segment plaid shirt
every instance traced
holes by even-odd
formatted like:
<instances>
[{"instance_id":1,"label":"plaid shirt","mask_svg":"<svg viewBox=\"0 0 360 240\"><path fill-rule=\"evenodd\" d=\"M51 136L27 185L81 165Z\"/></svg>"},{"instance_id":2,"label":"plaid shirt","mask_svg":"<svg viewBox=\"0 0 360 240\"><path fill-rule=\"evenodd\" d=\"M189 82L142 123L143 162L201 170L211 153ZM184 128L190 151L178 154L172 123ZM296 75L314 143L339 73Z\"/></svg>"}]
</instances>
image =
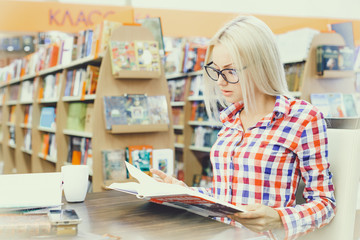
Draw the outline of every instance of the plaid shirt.
<instances>
[{"instance_id":1,"label":"plaid shirt","mask_svg":"<svg viewBox=\"0 0 360 240\"><path fill-rule=\"evenodd\" d=\"M243 104L235 103L222 111L220 116L223 126L211 151L211 160L213 167L213 189L207 189L207 193L219 199L235 205L244 205L257 203L272 207L279 213L286 231L286 237L291 239L329 223L335 214L335 207L334 188L331 180L333 176L329 170L327 143L326 125L322 115L315 107L302 100L290 99L284 96L277 96L273 112L267 115L254 126L244 131L240 119L240 113L243 108ZM297 206L294 197L301 176L306 185L303 193L307 203ZM202 189L198 191L205 193Z\"/></svg>"}]
</instances>

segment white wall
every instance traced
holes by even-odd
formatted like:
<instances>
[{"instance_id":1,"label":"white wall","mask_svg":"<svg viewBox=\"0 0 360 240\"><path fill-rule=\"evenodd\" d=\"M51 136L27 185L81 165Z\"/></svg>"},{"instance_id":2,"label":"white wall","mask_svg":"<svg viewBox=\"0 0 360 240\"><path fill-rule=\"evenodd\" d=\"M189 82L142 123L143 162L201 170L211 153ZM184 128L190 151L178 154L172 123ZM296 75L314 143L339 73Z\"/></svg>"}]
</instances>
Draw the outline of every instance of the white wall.
<instances>
[{"instance_id":1,"label":"white wall","mask_svg":"<svg viewBox=\"0 0 360 240\"><path fill-rule=\"evenodd\" d=\"M152 8L175 9L184 10L207 11L215 11L257 14L268 15L286 16L309 17L339 18L350 19L360 19L360 0L58 0L59 2L92 4L111 5L118 5L132 4L132 6L142 8Z\"/></svg>"}]
</instances>

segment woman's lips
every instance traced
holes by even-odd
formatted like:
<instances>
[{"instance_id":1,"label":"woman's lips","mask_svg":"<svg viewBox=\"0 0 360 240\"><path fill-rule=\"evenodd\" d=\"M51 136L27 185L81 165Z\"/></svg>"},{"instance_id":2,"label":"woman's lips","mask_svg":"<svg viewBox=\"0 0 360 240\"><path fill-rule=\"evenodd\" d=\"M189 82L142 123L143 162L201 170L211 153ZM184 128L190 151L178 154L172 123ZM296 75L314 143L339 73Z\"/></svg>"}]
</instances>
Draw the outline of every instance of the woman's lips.
<instances>
[{"instance_id":1,"label":"woman's lips","mask_svg":"<svg viewBox=\"0 0 360 240\"><path fill-rule=\"evenodd\" d=\"M222 94L227 97L231 96L232 95L232 91L221 90Z\"/></svg>"}]
</instances>

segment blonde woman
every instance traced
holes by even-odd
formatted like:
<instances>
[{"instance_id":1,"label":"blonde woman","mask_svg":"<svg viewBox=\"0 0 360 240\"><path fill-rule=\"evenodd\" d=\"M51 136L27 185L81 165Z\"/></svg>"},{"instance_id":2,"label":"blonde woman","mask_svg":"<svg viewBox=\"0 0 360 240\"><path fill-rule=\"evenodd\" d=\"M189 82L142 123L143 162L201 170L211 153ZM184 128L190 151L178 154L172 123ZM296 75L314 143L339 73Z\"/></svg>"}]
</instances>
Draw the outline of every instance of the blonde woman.
<instances>
[{"instance_id":1,"label":"blonde woman","mask_svg":"<svg viewBox=\"0 0 360 240\"><path fill-rule=\"evenodd\" d=\"M321 227L330 222L335 213L335 200L331 174L327 157L327 142L326 125L322 115L316 108L304 101L287 97L287 87L283 68L273 33L265 23L252 16L241 16L230 22L217 32L210 42L207 53L204 77L204 91L206 107L210 116L215 117L220 116L223 126L211 151L210 156L213 169L213 188L198 190L235 205L244 205L246 212L232 215L222 221L234 224L238 223L256 232L264 232L275 229L277 234L284 233L280 238L293 239L305 233ZM307 203L296 206L295 194L301 177L305 183L304 197ZM165 182L183 184L175 179L154 170ZM225 109L219 113L217 109L219 102Z\"/></svg>"}]
</instances>

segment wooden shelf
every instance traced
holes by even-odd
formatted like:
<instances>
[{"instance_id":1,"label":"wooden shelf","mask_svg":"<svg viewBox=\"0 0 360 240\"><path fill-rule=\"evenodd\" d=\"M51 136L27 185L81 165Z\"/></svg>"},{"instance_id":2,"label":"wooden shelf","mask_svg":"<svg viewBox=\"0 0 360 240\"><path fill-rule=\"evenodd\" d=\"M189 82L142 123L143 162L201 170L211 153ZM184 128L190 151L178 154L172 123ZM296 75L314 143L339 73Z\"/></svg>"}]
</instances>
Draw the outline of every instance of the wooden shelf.
<instances>
[{"instance_id":1,"label":"wooden shelf","mask_svg":"<svg viewBox=\"0 0 360 240\"><path fill-rule=\"evenodd\" d=\"M85 95L84 99L81 99L81 96L66 96L62 97L62 101L67 102L71 102L84 101L95 100L96 96L95 94L91 95Z\"/></svg>"},{"instance_id":2,"label":"wooden shelf","mask_svg":"<svg viewBox=\"0 0 360 240\"><path fill-rule=\"evenodd\" d=\"M46 69L39 71L40 72L36 75L41 76L43 76L51 74L57 72L62 71L64 67L62 66L64 65L57 65L57 66Z\"/></svg>"},{"instance_id":3,"label":"wooden shelf","mask_svg":"<svg viewBox=\"0 0 360 240\"><path fill-rule=\"evenodd\" d=\"M115 79L151 79L158 78L161 76L160 72L150 71L140 71L122 70L120 75L115 76Z\"/></svg>"},{"instance_id":4,"label":"wooden shelf","mask_svg":"<svg viewBox=\"0 0 360 240\"><path fill-rule=\"evenodd\" d=\"M22 128L28 129L32 129L32 126L28 124L21 123L20 126Z\"/></svg>"},{"instance_id":5,"label":"wooden shelf","mask_svg":"<svg viewBox=\"0 0 360 240\"><path fill-rule=\"evenodd\" d=\"M184 144L180 143L175 143L174 146L175 148L182 149L184 148Z\"/></svg>"},{"instance_id":6,"label":"wooden shelf","mask_svg":"<svg viewBox=\"0 0 360 240\"><path fill-rule=\"evenodd\" d=\"M73 130L65 129L63 130L63 134L72 136L83 137L88 138L92 138L92 133L88 132L77 131Z\"/></svg>"},{"instance_id":7,"label":"wooden shelf","mask_svg":"<svg viewBox=\"0 0 360 240\"><path fill-rule=\"evenodd\" d=\"M18 100L10 100L6 102L6 105L16 105L18 102Z\"/></svg>"},{"instance_id":8,"label":"wooden shelf","mask_svg":"<svg viewBox=\"0 0 360 240\"><path fill-rule=\"evenodd\" d=\"M52 163L56 163L55 164L57 163L57 160L53 158L51 158L51 157L47 155L46 158L42 153L38 153L38 157L42 159L46 160Z\"/></svg>"},{"instance_id":9,"label":"wooden shelf","mask_svg":"<svg viewBox=\"0 0 360 240\"><path fill-rule=\"evenodd\" d=\"M37 75L36 73L30 73L32 74L24 75L21 79L23 80L21 81L32 79L38 76Z\"/></svg>"},{"instance_id":10,"label":"wooden shelf","mask_svg":"<svg viewBox=\"0 0 360 240\"><path fill-rule=\"evenodd\" d=\"M44 132L55 133L56 131L56 129L44 127L39 126L36 128L40 131Z\"/></svg>"},{"instance_id":11,"label":"wooden shelf","mask_svg":"<svg viewBox=\"0 0 360 240\"><path fill-rule=\"evenodd\" d=\"M20 101L19 104L25 105L29 105L34 103L34 101L33 100L30 100L26 101Z\"/></svg>"},{"instance_id":12,"label":"wooden shelf","mask_svg":"<svg viewBox=\"0 0 360 240\"><path fill-rule=\"evenodd\" d=\"M322 79L334 79L345 78L349 78L354 77L354 71L349 71L329 70L325 70L322 75L317 75L317 78Z\"/></svg>"},{"instance_id":13,"label":"wooden shelf","mask_svg":"<svg viewBox=\"0 0 360 240\"><path fill-rule=\"evenodd\" d=\"M8 146L13 149L16 149L16 144L10 144L9 142Z\"/></svg>"},{"instance_id":14,"label":"wooden shelf","mask_svg":"<svg viewBox=\"0 0 360 240\"><path fill-rule=\"evenodd\" d=\"M30 155L32 155L32 150L27 150L23 147L21 147L21 151Z\"/></svg>"},{"instance_id":15,"label":"wooden shelf","mask_svg":"<svg viewBox=\"0 0 360 240\"><path fill-rule=\"evenodd\" d=\"M173 107L185 106L185 102L183 101L175 101L177 102L172 102L169 104Z\"/></svg>"},{"instance_id":16,"label":"wooden shelf","mask_svg":"<svg viewBox=\"0 0 360 240\"><path fill-rule=\"evenodd\" d=\"M215 122L203 121L188 121L188 124L192 126L201 126L216 127L218 128L223 126L223 124L219 122Z\"/></svg>"},{"instance_id":17,"label":"wooden shelf","mask_svg":"<svg viewBox=\"0 0 360 240\"><path fill-rule=\"evenodd\" d=\"M112 134L125 134L138 133L157 132L164 132L169 131L169 125L165 124L151 124L147 125L114 125L112 126L112 130L107 131Z\"/></svg>"},{"instance_id":18,"label":"wooden shelf","mask_svg":"<svg viewBox=\"0 0 360 240\"><path fill-rule=\"evenodd\" d=\"M49 103L57 103L58 102L58 98L54 98L56 99L40 99L39 102L40 103L44 104Z\"/></svg>"},{"instance_id":19,"label":"wooden shelf","mask_svg":"<svg viewBox=\"0 0 360 240\"><path fill-rule=\"evenodd\" d=\"M189 146L189 149L193 151L206 152L210 152L211 150L211 148L209 147L203 147Z\"/></svg>"},{"instance_id":20,"label":"wooden shelf","mask_svg":"<svg viewBox=\"0 0 360 240\"><path fill-rule=\"evenodd\" d=\"M202 96L189 96L188 99L188 101L204 101L204 97Z\"/></svg>"},{"instance_id":21,"label":"wooden shelf","mask_svg":"<svg viewBox=\"0 0 360 240\"><path fill-rule=\"evenodd\" d=\"M166 79L169 80L174 79L183 78L187 77L192 76L202 75L203 73L203 71L201 70L199 71L187 73L175 73L166 75Z\"/></svg>"},{"instance_id":22,"label":"wooden shelf","mask_svg":"<svg viewBox=\"0 0 360 240\"><path fill-rule=\"evenodd\" d=\"M182 125L174 125L173 128L175 130L184 130L184 126Z\"/></svg>"},{"instance_id":23,"label":"wooden shelf","mask_svg":"<svg viewBox=\"0 0 360 240\"><path fill-rule=\"evenodd\" d=\"M9 81L7 84L7 85L11 85L16 84L21 82L23 80L20 78L16 79L14 79Z\"/></svg>"},{"instance_id":24,"label":"wooden shelf","mask_svg":"<svg viewBox=\"0 0 360 240\"><path fill-rule=\"evenodd\" d=\"M15 125L15 123L7 122L6 125L10 127L14 127Z\"/></svg>"}]
</instances>

